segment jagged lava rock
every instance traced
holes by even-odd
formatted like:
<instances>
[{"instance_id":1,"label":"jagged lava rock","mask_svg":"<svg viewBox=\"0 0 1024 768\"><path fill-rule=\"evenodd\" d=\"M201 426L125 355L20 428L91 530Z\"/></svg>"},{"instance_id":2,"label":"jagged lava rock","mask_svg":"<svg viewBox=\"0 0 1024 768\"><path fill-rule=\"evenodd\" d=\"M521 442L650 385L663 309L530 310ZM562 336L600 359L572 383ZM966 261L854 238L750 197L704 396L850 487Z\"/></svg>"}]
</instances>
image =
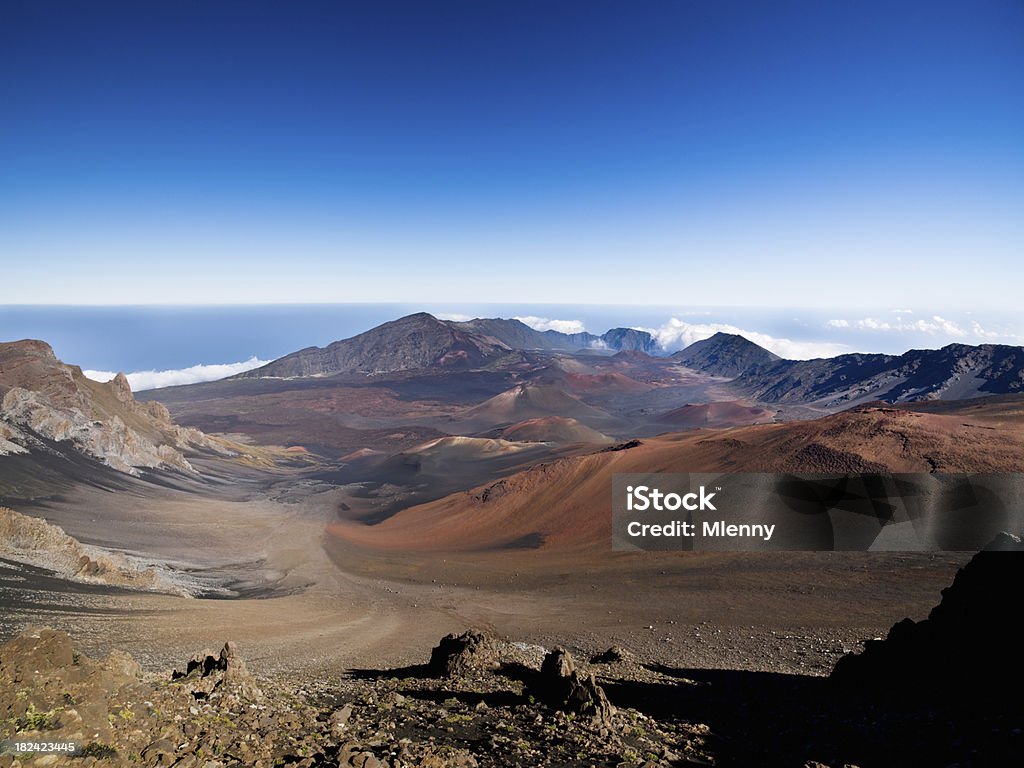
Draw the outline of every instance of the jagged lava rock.
<instances>
[{"instance_id":1,"label":"jagged lava rock","mask_svg":"<svg viewBox=\"0 0 1024 768\"><path fill-rule=\"evenodd\" d=\"M441 639L440 643L432 651L428 667L431 674L438 677L450 677L464 674L471 671L495 669L499 663L497 644L492 636L481 631L470 629L460 635L450 634Z\"/></svg>"},{"instance_id":2,"label":"jagged lava rock","mask_svg":"<svg viewBox=\"0 0 1024 768\"><path fill-rule=\"evenodd\" d=\"M615 711L605 693L592 674L584 674L577 670L571 655L564 647L556 646L545 658L533 685L535 696L553 708L590 717L595 725L610 726Z\"/></svg>"}]
</instances>

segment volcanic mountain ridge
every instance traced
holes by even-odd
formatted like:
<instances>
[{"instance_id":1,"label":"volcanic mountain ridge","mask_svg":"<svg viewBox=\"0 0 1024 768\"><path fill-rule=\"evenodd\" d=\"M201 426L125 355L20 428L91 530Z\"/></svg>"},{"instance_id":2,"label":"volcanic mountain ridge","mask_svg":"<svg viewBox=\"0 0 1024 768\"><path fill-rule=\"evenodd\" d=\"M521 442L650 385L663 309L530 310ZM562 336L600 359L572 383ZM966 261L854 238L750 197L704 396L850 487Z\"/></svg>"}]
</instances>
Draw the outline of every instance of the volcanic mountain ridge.
<instances>
[{"instance_id":1,"label":"volcanic mountain ridge","mask_svg":"<svg viewBox=\"0 0 1024 768\"><path fill-rule=\"evenodd\" d=\"M195 429L181 427L173 423L166 408L158 402L139 402L135 400L125 376L120 374L105 384L86 378L79 367L62 363L47 343L35 339L0 344L0 456L51 450L45 441L68 442L79 451L121 472L138 476L140 468L169 468L191 473L195 471L185 455L190 452L235 455L230 446Z\"/></svg>"}]
</instances>

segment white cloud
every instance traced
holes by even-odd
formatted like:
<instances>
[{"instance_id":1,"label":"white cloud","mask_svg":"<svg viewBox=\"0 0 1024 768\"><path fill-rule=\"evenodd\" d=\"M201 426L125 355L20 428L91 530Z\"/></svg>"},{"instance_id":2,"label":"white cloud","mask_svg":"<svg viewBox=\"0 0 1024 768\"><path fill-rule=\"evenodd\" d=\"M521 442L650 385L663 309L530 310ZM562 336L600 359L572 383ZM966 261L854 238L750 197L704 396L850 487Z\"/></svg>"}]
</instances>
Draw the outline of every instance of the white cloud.
<instances>
[{"instance_id":1,"label":"white cloud","mask_svg":"<svg viewBox=\"0 0 1024 768\"><path fill-rule=\"evenodd\" d=\"M1013 338L1019 340L1020 336L1007 336L996 331L988 330L982 327L977 321L973 321L971 330L974 336L981 338L993 339L998 338Z\"/></svg>"},{"instance_id":2,"label":"white cloud","mask_svg":"<svg viewBox=\"0 0 1024 768\"><path fill-rule=\"evenodd\" d=\"M915 333L950 336L960 338L968 335L967 331L955 322L944 318L938 315L934 315L929 319L906 320L901 317L894 320L884 320L868 317L852 321L843 319L829 320L826 325L832 328L855 328L861 330L884 332Z\"/></svg>"},{"instance_id":3,"label":"white cloud","mask_svg":"<svg viewBox=\"0 0 1024 768\"><path fill-rule=\"evenodd\" d=\"M470 315L459 313L436 313L435 317L441 320L459 322L466 322L473 319Z\"/></svg>"},{"instance_id":4,"label":"white cloud","mask_svg":"<svg viewBox=\"0 0 1024 768\"><path fill-rule=\"evenodd\" d=\"M835 356L848 351L847 345L824 342L796 341L785 338L778 338L759 332L746 330L732 325L716 323L692 324L674 317L657 329L648 328L642 329L652 334L662 348L669 353L682 349L697 341L705 339L719 332L740 335L786 359L806 359Z\"/></svg>"},{"instance_id":5,"label":"white cloud","mask_svg":"<svg viewBox=\"0 0 1024 768\"><path fill-rule=\"evenodd\" d=\"M584 333L586 330L582 321L576 320L567 320L551 319L534 316L518 316L513 318L538 331L543 331L552 330L567 334Z\"/></svg>"},{"instance_id":6,"label":"white cloud","mask_svg":"<svg viewBox=\"0 0 1024 768\"><path fill-rule=\"evenodd\" d=\"M914 311L911 309L894 309L891 311L895 314L913 314Z\"/></svg>"},{"instance_id":7,"label":"white cloud","mask_svg":"<svg viewBox=\"0 0 1024 768\"><path fill-rule=\"evenodd\" d=\"M983 327L978 321L971 321L969 328L938 315L934 315L929 318L923 318L915 320L900 318L889 320L867 317L855 320L835 319L826 322L827 327L841 329L852 329L885 333L899 333L922 334L948 339L956 339L999 340L1005 343L1019 344L1024 340L1024 336L1006 329L994 330Z\"/></svg>"},{"instance_id":8,"label":"white cloud","mask_svg":"<svg viewBox=\"0 0 1024 768\"><path fill-rule=\"evenodd\" d=\"M269 363L254 356L245 361L225 364L197 365L182 369L157 371L139 371L125 374L133 391L138 391L217 380L259 367ZM83 370L85 376L96 381L105 382L115 377L117 372L89 370Z\"/></svg>"}]
</instances>

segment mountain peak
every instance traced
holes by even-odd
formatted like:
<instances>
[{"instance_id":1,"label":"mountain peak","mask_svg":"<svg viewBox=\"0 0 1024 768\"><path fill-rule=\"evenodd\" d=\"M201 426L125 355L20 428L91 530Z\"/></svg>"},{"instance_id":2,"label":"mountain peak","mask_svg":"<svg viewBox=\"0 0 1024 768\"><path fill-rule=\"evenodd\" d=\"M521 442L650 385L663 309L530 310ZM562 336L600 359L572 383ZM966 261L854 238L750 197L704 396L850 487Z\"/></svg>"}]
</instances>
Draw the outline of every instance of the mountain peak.
<instances>
[{"instance_id":1,"label":"mountain peak","mask_svg":"<svg viewBox=\"0 0 1024 768\"><path fill-rule=\"evenodd\" d=\"M122 402L128 402L134 400L134 396L127 378L123 372L118 372L107 384L111 388L118 400Z\"/></svg>"},{"instance_id":2,"label":"mountain peak","mask_svg":"<svg viewBox=\"0 0 1024 768\"><path fill-rule=\"evenodd\" d=\"M45 341L34 339L23 339L4 343L2 345L3 356L8 359L20 356L36 358L56 363L57 359L52 346Z\"/></svg>"},{"instance_id":3,"label":"mountain peak","mask_svg":"<svg viewBox=\"0 0 1024 768\"><path fill-rule=\"evenodd\" d=\"M332 376L338 374L373 374L426 369L436 367L448 370L465 369L485 365L510 351L511 347L500 340L479 332L466 324L443 321L426 312L418 312L384 323L350 338L336 341L323 348L312 347L287 355L260 368L241 374L239 378Z\"/></svg>"},{"instance_id":4,"label":"mountain peak","mask_svg":"<svg viewBox=\"0 0 1024 768\"><path fill-rule=\"evenodd\" d=\"M684 366L717 376L733 378L752 368L776 362L781 358L743 336L724 332L717 332L710 337L693 343L672 356Z\"/></svg>"}]
</instances>

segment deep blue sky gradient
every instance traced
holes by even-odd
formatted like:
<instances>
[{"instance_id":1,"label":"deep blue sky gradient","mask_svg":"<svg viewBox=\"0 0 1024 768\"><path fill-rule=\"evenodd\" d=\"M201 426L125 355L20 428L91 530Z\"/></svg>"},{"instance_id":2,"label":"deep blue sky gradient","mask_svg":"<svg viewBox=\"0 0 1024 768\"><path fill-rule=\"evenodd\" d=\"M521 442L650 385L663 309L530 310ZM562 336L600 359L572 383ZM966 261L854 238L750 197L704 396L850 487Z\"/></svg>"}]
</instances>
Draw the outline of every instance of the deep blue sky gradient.
<instances>
[{"instance_id":1,"label":"deep blue sky gradient","mask_svg":"<svg viewBox=\"0 0 1024 768\"><path fill-rule=\"evenodd\" d=\"M1019 308L1024 248L1024 2L515 2L375 2L174 2L1 2L0 13L0 258L4 268L1 303L183 303L343 301L467 301L990 308Z\"/></svg>"}]
</instances>

